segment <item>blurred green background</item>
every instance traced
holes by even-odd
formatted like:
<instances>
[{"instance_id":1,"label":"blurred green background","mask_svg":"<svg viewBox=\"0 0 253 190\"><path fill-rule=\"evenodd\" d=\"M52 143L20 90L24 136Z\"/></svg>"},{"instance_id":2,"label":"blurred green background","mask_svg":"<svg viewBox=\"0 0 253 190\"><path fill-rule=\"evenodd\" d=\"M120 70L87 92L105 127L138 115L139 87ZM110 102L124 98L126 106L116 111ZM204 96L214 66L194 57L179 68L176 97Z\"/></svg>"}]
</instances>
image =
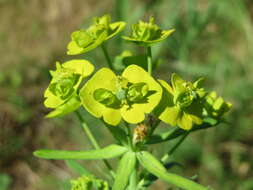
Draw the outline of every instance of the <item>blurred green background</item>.
<instances>
[{"instance_id":1,"label":"blurred green background","mask_svg":"<svg viewBox=\"0 0 253 190\"><path fill-rule=\"evenodd\" d=\"M89 60L95 64L97 68L107 65L100 48L81 56L66 56L66 47L72 31L89 25L93 16L101 16L106 13L112 14L113 20L124 20L130 23L134 23L141 19L147 19L151 14L155 17L158 24L163 28L175 28L176 32L166 41L153 47L154 59L158 61L159 65L156 75L168 81L172 72L177 72L187 79L194 79L200 76L205 77L205 85L207 89L214 89L227 100L233 103L233 108L227 116L228 124L209 129L192 134L175 153L171 159L180 162L184 167L176 167L171 170L188 177L198 174L198 181L203 184L211 186L215 189L230 190L253 190L253 184L253 48L253 0L247 0L111 0L99 1L95 0L0 0L0 158L0 190L69 190L69 178L77 177L60 161L51 161L39 159L32 156L32 151L38 148L73 149L87 149L92 148L82 133L78 122L74 116L70 114L62 119L44 119L45 114L49 111L43 106L43 92L50 81L49 70L55 68L55 61L64 61L74 58L81 57ZM83 113L102 146L113 142L112 138L101 123L96 122L89 114ZM135 53L143 51L130 44L124 44L119 36L108 42L110 56L115 56L121 53L123 49L131 50ZM101 177L105 177L103 173L104 166L100 162L85 162L85 166ZM155 147L155 154L160 155L162 151L167 150L172 146L174 142L169 142ZM168 186L158 180L150 189L166 189ZM128 24L126 31L130 29ZM165 125L161 128L166 129Z\"/></svg>"}]
</instances>

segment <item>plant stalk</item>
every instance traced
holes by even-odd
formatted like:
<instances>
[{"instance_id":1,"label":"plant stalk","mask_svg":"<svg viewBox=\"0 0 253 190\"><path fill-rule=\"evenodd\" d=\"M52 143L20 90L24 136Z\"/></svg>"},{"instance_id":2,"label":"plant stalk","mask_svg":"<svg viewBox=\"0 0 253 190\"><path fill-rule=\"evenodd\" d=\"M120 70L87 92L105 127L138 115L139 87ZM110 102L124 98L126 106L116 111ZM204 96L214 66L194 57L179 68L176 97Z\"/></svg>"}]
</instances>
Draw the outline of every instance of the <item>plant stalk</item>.
<instances>
[{"instance_id":1,"label":"plant stalk","mask_svg":"<svg viewBox=\"0 0 253 190\"><path fill-rule=\"evenodd\" d=\"M152 75L152 57L151 46L148 46L147 49L147 57L148 71L149 74Z\"/></svg>"},{"instance_id":2,"label":"plant stalk","mask_svg":"<svg viewBox=\"0 0 253 190\"><path fill-rule=\"evenodd\" d=\"M188 136L189 132L186 132L185 134L181 136L181 137L178 141L170 150L170 151L161 158L161 160L164 164L166 162L170 155L172 155L175 151L183 142L186 138Z\"/></svg>"},{"instance_id":3,"label":"plant stalk","mask_svg":"<svg viewBox=\"0 0 253 190\"><path fill-rule=\"evenodd\" d=\"M132 151L134 149L132 140L133 138L131 131L131 130L128 123L126 122L124 122L127 132L127 135L128 145L131 149Z\"/></svg>"},{"instance_id":4,"label":"plant stalk","mask_svg":"<svg viewBox=\"0 0 253 190\"><path fill-rule=\"evenodd\" d=\"M128 190L136 190L137 188L137 168L135 168L131 175L129 181L130 179L129 183Z\"/></svg>"},{"instance_id":5,"label":"plant stalk","mask_svg":"<svg viewBox=\"0 0 253 190\"><path fill-rule=\"evenodd\" d=\"M109 55L105 44L103 42L101 45L102 50L107 61L107 63L110 69L114 71L114 68L111 60Z\"/></svg>"},{"instance_id":6,"label":"plant stalk","mask_svg":"<svg viewBox=\"0 0 253 190\"><path fill-rule=\"evenodd\" d=\"M93 135L89 128L87 124L82 117L79 111L78 110L74 112L76 113L76 114L80 122L81 122L82 128L86 134L89 140L95 149L101 149L101 148ZM107 160L103 160L103 161L105 165L108 169L113 177L115 177L115 173L114 173L112 168L110 164Z\"/></svg>"}]
</instances>

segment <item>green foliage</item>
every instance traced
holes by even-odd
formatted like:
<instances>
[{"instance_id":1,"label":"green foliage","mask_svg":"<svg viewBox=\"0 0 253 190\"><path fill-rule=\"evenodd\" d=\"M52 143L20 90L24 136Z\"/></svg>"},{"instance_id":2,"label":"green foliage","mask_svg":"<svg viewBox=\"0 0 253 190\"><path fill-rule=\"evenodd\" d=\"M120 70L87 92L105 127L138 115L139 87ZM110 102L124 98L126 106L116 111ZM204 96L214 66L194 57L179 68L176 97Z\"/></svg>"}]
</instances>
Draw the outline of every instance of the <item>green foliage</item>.
<instances>
[{"instance_id":1,"label":"green foliage","mask_svg":"<svg viewBox=\"0 0 253 190\"><path fill-rule=\"evenodd\" d=\"M113 185L112 190L124 190L126 187L128 183L130 176L134 170L136 165L136 156L134 152L128 152L124 154L124 155L121 159L117 169L116 177Z\"/></svg>"},{"instance_id":2,"label":"green foliage","mask_svg":"<svg viewBox=\"0 0 253 190\"><path fill-rule=\"evenodd\" d=\"M119 156L123 154L127 151L127 148L117 145L110 145L102 149L85 151L72 151L52 150L38 150L34 152L34 155L41 158L48 159L65 159L63 160L70 159L88 160L97 159L106 159L113 158Z\"/></svg>"},{"instance_id":3,"label":"green foliage","mask_svg":"<svg viewBox=\"0 0 253 190\"><path fill-rule=\"evenodd\" d=\"M74 160L66 160L65 162L67 166L80 175L80 176L85 175L89 175L92 174L81 165L76 161Z\"/></svg>"},{"instance_id":4,"label":"green foliage","mask_svg":"<svg viewBox=\"0 0 253 190\"><path fill-rule=\"evenodd\" d=\"M165 167L151 154L149 152L143 151L137 154L138 159L143 167L156 176L166 181L171 184L176 185L176 186L186 190L207 190L209 189L196 183L192 181L185 178L179 176L175 174L169 173L167 172Z\"/></svg>"}]
</instances>

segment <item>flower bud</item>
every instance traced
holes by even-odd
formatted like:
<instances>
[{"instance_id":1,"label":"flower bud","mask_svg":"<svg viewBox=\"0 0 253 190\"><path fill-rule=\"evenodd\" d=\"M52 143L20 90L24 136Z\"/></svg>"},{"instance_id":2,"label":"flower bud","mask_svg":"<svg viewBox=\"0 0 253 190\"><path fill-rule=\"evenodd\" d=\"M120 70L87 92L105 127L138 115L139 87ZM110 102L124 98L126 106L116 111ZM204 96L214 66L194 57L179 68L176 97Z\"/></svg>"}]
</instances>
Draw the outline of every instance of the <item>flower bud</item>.
<instances>
[{"instance_id":1,"label":"flower bud","mask_svg":"<svg viewBox=\"0 0 253 190\"><path fill-rule=\"evenodd\" d=\"M138 124L136 127L135 129L134 127L133 136L133 143L136 144L140 142L143 142L148 135L148 128L145 124L141 123L142 124Z\"/></svg>"}]
</instances>

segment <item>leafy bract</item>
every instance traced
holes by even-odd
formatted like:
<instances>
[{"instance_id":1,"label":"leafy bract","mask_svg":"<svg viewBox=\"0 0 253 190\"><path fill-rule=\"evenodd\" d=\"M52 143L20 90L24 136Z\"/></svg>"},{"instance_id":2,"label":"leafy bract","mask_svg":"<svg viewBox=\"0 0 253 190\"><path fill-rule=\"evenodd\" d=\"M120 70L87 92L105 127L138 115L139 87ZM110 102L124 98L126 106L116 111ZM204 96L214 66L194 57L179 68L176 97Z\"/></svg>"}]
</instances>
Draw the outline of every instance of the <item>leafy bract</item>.
<instances>
[{"instance_id":1,"label":"leafy bract","mask_svg":"<svg viewBox=\"0 0 253 190\"><path fill-rule=\"evenodd\" d=\"M71 190L93 190L95 188L97 190L109 190L109 186L107 182L103 180L97 178L91 175L84 175L86 176L82 176L77 179L73 180L71 180L71 186L72 184Z\"/></svg>"},{"instance_id":2,"label":"leafy bract","mask_svg":"<svg viewBox=\"0 0 253 190\"><path fill-rule=\"evenodd\" d=\"M101 17L97 17L93 18L94 22L88 29L83 29L75 31L71 34L71 40L68 45L67 50L68 48L67 54L71 55L75 55L85 53L95 48L101 44L105 41L111 38L124 29L125 25L126 25L125 22L118 22L110 23L111 19L110 15L105 15Z\"/></svg>"},{"instance_id":3,"label":"leafy bract","mask_svg":"<svg viewBox=\"0 0 253 190\"><path fill-rule=\"evenodd\" d=\"M124 146L115 145L113 144L101 149L96 150L80 151L75 151L55 150L48 150L44 149L35 151L34 154L36 156L40 158L49 159L61 159L65 160L72 159L84 160L103 159L107 159L117 157L123 154L127 151L127 148L123 147Z\"/></svg>"},{"instance_id":4,"label":"leafy bract","mask_svg":"<svg viewBox=\"0 0 253 190\"><path fill-rule=\"evenodd\" d=\"M77 93L77 89L84 78L90 75L94 71L94 67L91 63L86 60L71 60L61 64L58 61L56 64L56 71L50 71L51 75L52 75L52 79L49 85L44 94L45 100L44 105L49 108L53 108L56 110L51 111L46 117L52 117L61 116L73 111L80 107L80 100Z\"/></svg>"},{"instance_id":5,"label":"leafy bract","mask_svg":"<svg viewBox=\"0 0 253 190\"><path fill-rule=\"evenodd\" d=\"M217 119L221 117L227 112L229 111L232 106L233 105L229 102L223 101L225 100L221 97L218 97L216 93L217 92L211 91L206 97L204 105L205 105L205 115L206 115L210 117L217 118Z\"/></svg>"},{"instance_id":6,"label":"leafy bract","mask_svg":"<svg viewBox=\"0 0 253 190\"><path fill-rule=\"evenodd\" d=\"M146 113L150 113L159 102L161 98L162 93L162 89L158 83L143 69L136 65L129 65L124 71L121 76L116 76L110 69L104 68L100 69L83 87L80 92L80 97L83 105L90 113L96 117L101 118L107 123L111 125L116 125L120 122L122 118L129 123L138 123L144 120Z\"/></svg>"},{"instance_id":7,"label":"leafy bract","mask_svg":"<svg viewBox=\"0 0 253 190\"><path fill-rule=\"evenodd\" d=\"M129 37L125 36L123 36L123 39L127 40L125 41L133 42L139 45L144 46L150 46L161 41L165 39L171 34L174 32L174 29L168 30L164 30L160 29L160 27L155 24L154 23L154 18L152 17L150 17L150 19L148 23L147 22L139 21L139 23L135 24L132 25L132 33Z\"/></svg>"},{"instance_id":8,"label":"leafy bract","mask_svg":"<svg viewBox=\"0 0 253 190\"><path fill-rule=\"evenodd\" d=\"M202 79L194 83L184 81L179 75L173 73L171 79L172 87L166 82L162 80L158 80L163 87L163 97L158 107L155 111L158 116L159 114L159 119L173 126L177 125L181 128L185 130L190 130L195 122L195 124L200 125L202 122L202 115L203 109L202 100L206 94L203 88L200 88L200 82Z\"/></svg>"}]
</instances>

